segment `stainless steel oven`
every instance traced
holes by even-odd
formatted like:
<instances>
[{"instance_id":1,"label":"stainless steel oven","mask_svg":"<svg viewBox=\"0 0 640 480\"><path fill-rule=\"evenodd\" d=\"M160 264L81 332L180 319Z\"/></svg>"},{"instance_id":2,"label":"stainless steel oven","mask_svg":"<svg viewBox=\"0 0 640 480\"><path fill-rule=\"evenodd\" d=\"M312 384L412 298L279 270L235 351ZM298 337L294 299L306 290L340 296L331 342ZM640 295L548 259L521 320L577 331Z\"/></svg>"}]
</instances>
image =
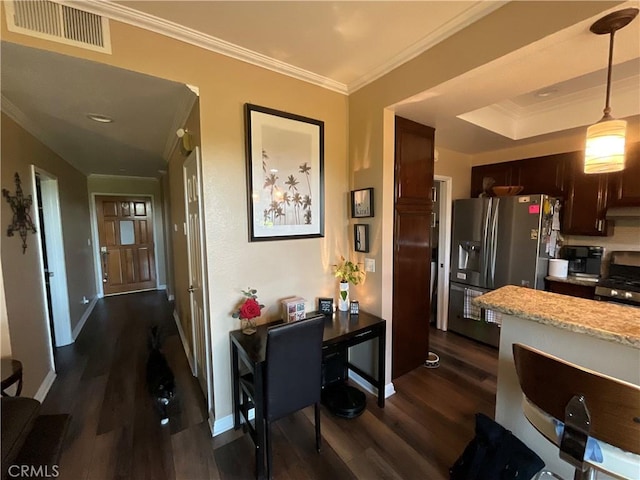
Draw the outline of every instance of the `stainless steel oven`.
<instances>
[{"instance_id":1,"label":"stainless steel oven","mask_svg":"<svg viewBox=\"0 0 640 480\"><path fill-rule=\"evenodd\" d=\"M598 300L625 304L640 307L640 251L612 251L607 276L599 281L595 291L595 299Z\"/></svg>"}]
</instances>

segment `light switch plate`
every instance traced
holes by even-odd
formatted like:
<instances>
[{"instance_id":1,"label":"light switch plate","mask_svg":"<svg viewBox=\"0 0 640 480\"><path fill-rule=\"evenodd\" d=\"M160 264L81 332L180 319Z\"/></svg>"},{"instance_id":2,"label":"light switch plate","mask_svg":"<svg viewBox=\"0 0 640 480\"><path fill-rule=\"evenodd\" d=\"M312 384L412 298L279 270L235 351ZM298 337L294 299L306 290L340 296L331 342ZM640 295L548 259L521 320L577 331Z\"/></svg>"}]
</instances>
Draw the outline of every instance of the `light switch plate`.
<instances>
[{"instance_id":1,"label":"light switch plate","mask_svg":"<svg viewBox=\"0 0 640 480\"><path fill-rule=\"evenodd\" d=\"M368 272L375 272L375 259L369 258L365 258L365 271Z\"/></svg>"}]
</instances>

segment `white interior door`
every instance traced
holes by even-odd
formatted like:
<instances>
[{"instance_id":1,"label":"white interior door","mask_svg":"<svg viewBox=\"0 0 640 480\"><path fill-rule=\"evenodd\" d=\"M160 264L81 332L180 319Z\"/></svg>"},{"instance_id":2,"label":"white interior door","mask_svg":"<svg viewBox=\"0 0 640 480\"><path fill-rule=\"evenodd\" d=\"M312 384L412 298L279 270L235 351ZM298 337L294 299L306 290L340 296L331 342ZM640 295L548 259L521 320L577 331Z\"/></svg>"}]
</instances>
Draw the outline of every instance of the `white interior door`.
<instances>
[{"instance_id":1,"label":"white interior door","mask_svg":"<svg viewBox=\"0 0 640 480\"><path fill-rule=\"evenodd\" d=\"M202 215L201 182L201 166L198 146L184 162L183 171L185 186L185 203L187 222L187 234L189 273L190 284L189 288L192 331L192 342L194 374L198 379L202 389L206 396L210 410L212 405L212 394L210 340L207 303L206 272L204 258L204 241Z\"/></svg>"},{"instance_id":2,"label":"white interior door","mask_svg":"<svg viewBox=\"0 0 640 480\"><path fill-rule=\"evenodd\" d=\"M70 312L63 238L59 198L58 183L57 179L43 170L32 167L32 176L35 184L36 173L40 178L40 184L42 205L36 205L35 214L36 221L40 226L40 215L42 215L42 221L46 234L39 233L45 238L43 243L41 239L43 252L47 259L47 272L42 264L43 276L47 274L51 297L51 315L53 319L54 336L56 347L68 345L74 342L71 328L70 317Z\"/></svg>"}]
</instances>

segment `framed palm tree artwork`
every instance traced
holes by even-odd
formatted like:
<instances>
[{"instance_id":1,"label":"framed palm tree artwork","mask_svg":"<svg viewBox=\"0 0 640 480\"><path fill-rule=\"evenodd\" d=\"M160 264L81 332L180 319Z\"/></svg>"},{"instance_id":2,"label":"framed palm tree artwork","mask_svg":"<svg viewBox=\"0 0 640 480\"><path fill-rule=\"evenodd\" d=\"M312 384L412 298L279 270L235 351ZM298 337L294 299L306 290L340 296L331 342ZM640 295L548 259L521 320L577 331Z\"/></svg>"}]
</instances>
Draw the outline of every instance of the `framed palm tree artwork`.
<instances>
[{"instance_id":1,"label":"framed palm tree artwork","mask_svg":"<svg viewBox=\"0 0 640 480\"><path fill-rule=\"evenodd\" d=\"M247 183L249 230L249 242L317 237L324 237L324 181L323 174L324 152L324 122L269 108L245 104L246 135Z\"/></svg>"}]
</instances>

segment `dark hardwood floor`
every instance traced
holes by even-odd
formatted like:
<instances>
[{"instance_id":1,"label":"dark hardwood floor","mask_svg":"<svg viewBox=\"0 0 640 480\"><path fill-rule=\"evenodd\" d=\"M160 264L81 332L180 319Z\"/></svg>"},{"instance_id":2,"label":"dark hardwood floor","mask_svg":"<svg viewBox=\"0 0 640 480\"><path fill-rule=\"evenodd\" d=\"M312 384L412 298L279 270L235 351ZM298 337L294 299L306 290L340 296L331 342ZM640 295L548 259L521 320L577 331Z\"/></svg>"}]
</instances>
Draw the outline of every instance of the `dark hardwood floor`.
<instances>
[{"instance_id":1,"label":"dark hardwood floor","mask_svg":"<svg viewBox=\"0 0 640 480\"><path fill-rule=\"evenodd\" d=\"M60 462L60 479L252 479L254 466L253 443L240 429L210 438L206 417L206 408L196 380L191 374L172 315L172 307L163 292L147 292L106 298L99 301L75 344L57 350L58 376L43 404L43 413L71 413L71 419ZM312 407L277 422L273 429L274 479L447 479L449 468L473 436L475 412L482 412L492 417L494 413L498 351L454 334L431 329L429 348L440 356L440 367L435 369L421 367L395 380L396 394L388 398L384 409L377 407L374 397L369 395L365 412L355 420L340 419L322 409L323 448L319 455L315 451ZM162 427L145 384L148 330L153 323L159 325L164 336L163 349L176 376L177 393L170 407L170 423Z\"/></svg>"}]
</instances>

